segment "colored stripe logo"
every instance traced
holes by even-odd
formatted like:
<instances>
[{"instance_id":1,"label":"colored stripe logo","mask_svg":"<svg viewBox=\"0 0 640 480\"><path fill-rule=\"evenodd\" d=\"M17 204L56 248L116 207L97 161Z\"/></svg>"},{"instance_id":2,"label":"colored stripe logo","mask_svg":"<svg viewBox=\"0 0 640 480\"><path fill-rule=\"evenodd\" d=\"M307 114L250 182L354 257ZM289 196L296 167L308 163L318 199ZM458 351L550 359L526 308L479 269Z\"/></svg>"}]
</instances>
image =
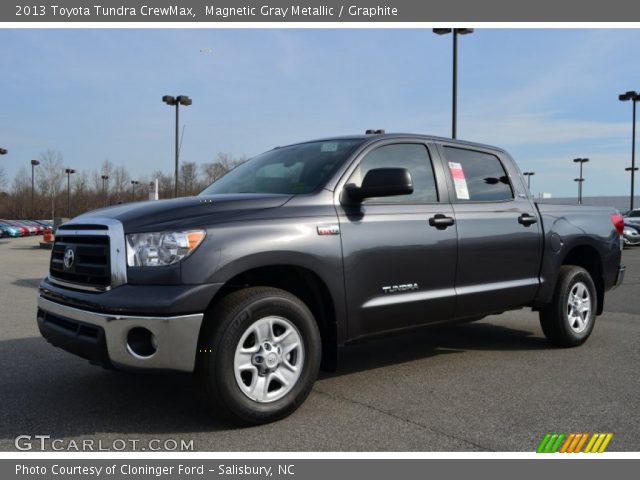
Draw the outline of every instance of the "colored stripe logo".
<instances>
[{"instance_id":1,"label":"colored stripe logo","mask_svg":"<svg viewBox=\"0 0 640 480\"><path fill-rule=\"evenodd\" d=\"M611 433L558 433L552 432L545 435L536 450L536 453L603 453L614 435Z\"/></svg>"}]
</instances>

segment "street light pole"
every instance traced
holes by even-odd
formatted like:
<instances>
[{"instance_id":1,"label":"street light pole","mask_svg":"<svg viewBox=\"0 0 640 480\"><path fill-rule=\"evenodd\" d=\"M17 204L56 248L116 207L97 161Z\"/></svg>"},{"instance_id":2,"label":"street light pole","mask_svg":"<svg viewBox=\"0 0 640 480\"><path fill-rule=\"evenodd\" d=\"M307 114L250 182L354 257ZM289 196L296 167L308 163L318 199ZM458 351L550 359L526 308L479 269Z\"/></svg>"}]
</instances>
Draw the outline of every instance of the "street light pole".
<instances>
[{"instance_id":1,"label":"street light pole","mask_svg":"<svg viewBox=\"0 0 640 480\"><path fill-rule=\"evenodd\" d=\"M163 102L168 105L176 107L175 114L175 169L174 192L174 197L178 198L178 187L179 165L179 105L187 106L192 105L192 101L187 95L180 95L176 97L166 95L162 97Z\"/></svg>"},{"instance_id":2,"label":"street light pole","mask_svg":"<svg viewBox=\"0 0 640 480\"><path fill-rule=\"evenodd\" d=\"M453 48L452 85L452 138L455 139L457 135L457 81L458 73L457 75L458 65L458 35L464 35L473 33L474 29L468 28L434 28L433 31L435 34L442 35L453 33Z\"/></svg>"},{"instance_id":3,"label":"street light pole","mask_svg":"<svg viewBox=\"0 0 640 480\"><path fill-rule=\"evenodd\" d=\"M67 218L71 218L70 196L70 176L76 172L74 169L67 168L66 167L65 172L67 174L68 180L68 188L67 195L68 199L67 212Z\"/></svg>"},{"instance_id":4,"label":"street light pole","mask_svg":"<svg viewBox=\"0 0 640 480\"><path fill-rule=\"evenodd\" d=\"M640 97L637 93L633 101L632 124L632 154L631 177L630 207L630 211L634 209L634 200L635 192L634 194L635 174L636 169L635 164L635 156L636 128L636 105L637 101Z\"/></svg>"},{"instance_id":5,"label":"street light pole","mask_svg":"<svg viewBox=\"0 0 640 480\"><path fill-rule=\"evenodd\" d=\"M132 190L132 195L134 203L136 201L135 192L135 188L140 182L135 180L131 180Z\"/></svg>"},{"instance_id":6,"label":"street light pole","mask_svg":"<svg viewBox=\"0 0 640 480\"><path fill-rule=\"evenodd\" d=\"M530 192L531 179L531 176L535 175L535 172L531 172L523 172L523 175L527 177L527 186Z\"/></svg>"},{"instance_id":7,"label":"street light pole","mask_svg":"<svg viewBox=\"0 0 640 480\"><path fill-rule=\"evenodd\" d=\"M577 182L578 182L578 204L581 205L582 203L582 185L585 180L583 176L583 164L590 161L589 160L588 158L576 158L572 161L575 163L579 163L580 165L579 174L579 178L573 180Z\"/></svg>"},{"instance_id":8,"label":"street light pole","mask_svg":"<svg viewBox=\"0 0 640 480\"><path fill-rule=\"evenodd\" d=\"M630 169L624 169L631 172L631 182L630 205L630 210L634 210L634 198L635 194L634 190L635 186L635 173L638 169L635 166L635 158L636 120L636 104L639 99L640 101L640 94L634 91L629 91L619 96L619 101L632 101L632 164Z\"/></svg>"},{"instance_id":9,"label":"street light pole","mask_svg":"<svg viewBox=\"0 0 640 480\"><path fill-rule=\"evenodd\" d=\"M35 167L39 165L41 163L39 161L34 159L35 160L31 160L32 173L31 178L31 216L33 220L35 218L34 209L34 171Z\"/></svg>"},{"instance_id":10,"label":"street light pole","mask_svg":"<svg viewBox=\"0 0 640 480\"><path fill-rule=\"evenodd\" d=\"M107 202L106 200L107 198L107 194L106 185L109 178L109 176L107 175L101 175L102 183L103 196L105 201L105 206Z\"/></svg>"}]
</instances>

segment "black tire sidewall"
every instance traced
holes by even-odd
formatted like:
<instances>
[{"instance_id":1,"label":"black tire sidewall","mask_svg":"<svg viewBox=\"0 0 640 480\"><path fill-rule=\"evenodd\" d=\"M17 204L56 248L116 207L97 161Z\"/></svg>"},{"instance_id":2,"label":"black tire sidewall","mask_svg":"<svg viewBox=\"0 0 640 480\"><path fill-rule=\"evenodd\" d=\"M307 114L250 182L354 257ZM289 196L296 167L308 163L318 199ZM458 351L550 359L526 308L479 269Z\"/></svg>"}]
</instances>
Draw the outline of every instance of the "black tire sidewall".
<instances>
[{"instance_id":1,"label":"black tire sidewall","mask_svg":"<svg viewBox=\"0 0 640 480\"><path fill-rule=\"evenodd\" d=\"M219 337L217 352L212 360L216 363L211 370L216 377L217 393L221 400L234 416L246 423L263 423L284 417L294 410L306 399L319 371L321 346L319 333L314 317L305 305L294 296L269 293L252 299L232 315L218 333ZM280 399L269 403L260 403L250 399L240 389L235 378L234 365L235 352L242 335L255 321L268 316L276 316L285 318L297 328L304 346L304 361L302 373L293 389Z\"/></svg>"}]
</instances>

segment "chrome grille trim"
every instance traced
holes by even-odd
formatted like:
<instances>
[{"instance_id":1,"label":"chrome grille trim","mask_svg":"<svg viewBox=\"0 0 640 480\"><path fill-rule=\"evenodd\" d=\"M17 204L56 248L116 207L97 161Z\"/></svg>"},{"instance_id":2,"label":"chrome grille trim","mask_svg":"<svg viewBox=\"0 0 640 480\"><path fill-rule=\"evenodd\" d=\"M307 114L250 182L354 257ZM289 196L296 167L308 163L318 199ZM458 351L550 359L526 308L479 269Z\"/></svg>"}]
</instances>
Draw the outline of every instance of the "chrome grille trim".
<instances>
[{"instance_id":1,"label":"chrome grille trim","mask_svg":"<svg viewBox=\"0 0 640 480\"><path fill-rule=\"evenodd\" d=\"M66 288L92 292L105 292L111 290L111 286L94 286L86 284L80 284L72 282L65 281L48 275L47 279L50 283Z\"/></svg>"},{"instance_id":2,"label":"chrome grille trim","mask_svg":"<svg viewBox=\"0 0 640 480\"><path fill-rule=\"evenodd\" d=\"M111 281L110 286L98 287L91 285L83 285L49 277L51 282L64 287L90 291L103 292L127 283L126 243L123 224L119 221L111 218L96 217L90 216L83 216L65 223L59 231L61 236L105 236L109 237ZM87 225L106 226L106 229L97 229L91 230L85 229ZM76 229L72 228L75 224L79 227Z\"/></svg>"}]
</instances>

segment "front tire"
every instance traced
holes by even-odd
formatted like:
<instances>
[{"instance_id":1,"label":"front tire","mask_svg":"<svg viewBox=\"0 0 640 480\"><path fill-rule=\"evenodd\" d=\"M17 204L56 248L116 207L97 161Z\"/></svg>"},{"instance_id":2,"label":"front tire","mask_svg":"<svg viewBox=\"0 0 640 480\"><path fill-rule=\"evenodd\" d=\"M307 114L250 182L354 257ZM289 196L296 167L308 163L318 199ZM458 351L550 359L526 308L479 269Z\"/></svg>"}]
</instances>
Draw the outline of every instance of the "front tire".
<instances>
[{"instance_id":1,"label":"front tire","mask_svg":"<svg viewBox=\"0 0 640 480\"><path fill-rule=\"evenodd\" d=\"M199 353L199 372L208 405L218 414L222 414L236 423L247 425L263 424L280 419L292 413L301 405L309 394L318 374L321 356L321 340L317 324L312 314L302 301L286 291L269 287L251 287L231 293L225 297L209 312L201 337Z\"/></svg>"},{"instance_id":2,"label":"front tire","mask_svg":"<svg viewBox=\"0 0 640 480\"><path fill-rule=\"evenodd\" d=\"M595 324L597 308L597 297L595 285L589 273L581 267L569 265L561 266L555 293L551 302L540 311L540 321L542 329L547 339L552 343L561 347L575 347L585 342L592 332Z\"/></svg>"}]
</instances>

